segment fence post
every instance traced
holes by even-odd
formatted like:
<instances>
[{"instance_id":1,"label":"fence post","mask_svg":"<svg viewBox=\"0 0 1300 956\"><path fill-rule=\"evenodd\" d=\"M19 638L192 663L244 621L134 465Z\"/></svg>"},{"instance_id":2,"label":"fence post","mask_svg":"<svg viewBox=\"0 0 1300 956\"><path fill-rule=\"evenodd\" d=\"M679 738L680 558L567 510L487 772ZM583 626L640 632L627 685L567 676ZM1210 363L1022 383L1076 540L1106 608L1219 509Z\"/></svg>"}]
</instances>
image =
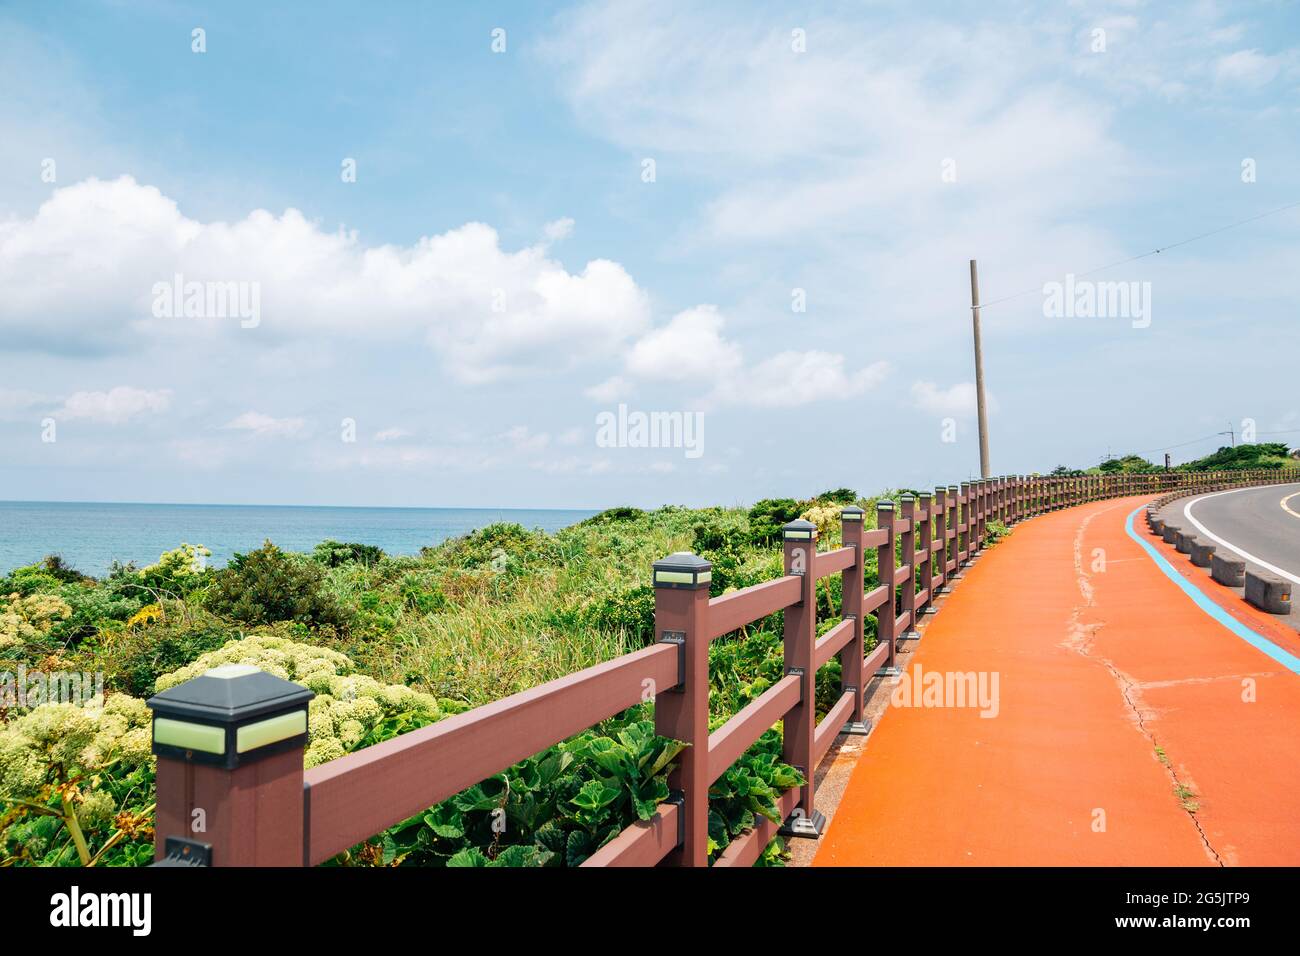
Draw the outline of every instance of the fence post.
<instances>
[{"instance_id":1,"label":"fence post","mask_svg":"<svg viewBox=\"0 0 1300 956\"><path fill-rule=\"evenodd\" d=\"M870 731L870 724L865 718L863 707L866 679L864 672L865 645L863 612L865 580L865 558L863 546L863 536L865 512L856 506L847 506L841 512L843 546L855 548L855 563L842 572L842 619L854 619L854 637L840 652L841 674L841 693L853 692L853 709L841 733L865 734Z\"/></svg>"},{"instance_id":2,"label":"fence post","mask_svg":"<svg viewBox=\"0 0 1300 956\"><path fill-rule=\"evenodd\" d=\"M895 567L895 548L894 505L892 501L877 500L877 527L886 530L886 541L878 547L878 580L885 588L885 601L877 610L877 641L887 643L889 649L887 661L873 676L897 676L900 672L896 665L896 637L895 632L896 612L894 577Z\"/></svg>"},{"instance_id":3,"label":"fence post","mask_svg":"<svg viewBox=\"0 0 1300 956\"><path fill-rule=\"evenodd\" d=\"M969 482L961 482L959 501L961 505L959 524L959 572L968 561L973 552L972 539L975 525L974 514L974 486ZM960 530L963 522L965 526L965 531Z\"/></svg>"},{"instance_id":4,"label":"fence post","mask_svg":"<svg viewBox=\"0 0 1300 956\"><path fill-rule=\"evenodd\" d=\"M904 531L900 537L900 558L909 571L907 578L903 583L900 595L899 615L908 614L908 620L903 632L897 636L898 641L904 642L920 638L915 628L916 606L916 586L917 568L915 559L916 545L916 509L914 496L908 492L900 496L902 519L908 522L908 530Z\"/></svg>"},{"instance_id":5,"label":"fence post","mask_svg":"<svg viewBox=\"0 0 1300 956\"><path fill-rule=\"evenodd\" d=\"M782 720L783 760L801 771L806 779L800 790L799 802L780 832L788 836L819 837L824 827L825 817L815 810L814 763L813 752L816 723L814 648L816 637L816 581L814 565L817 548L817 529L813 523L803 519L795 519L782 527L785 573L802 576L800 603L785 608L783 635L785 675L798 674L800 681L800 700Z\"/></svg>"},{"instance_id":6,"label":"fence post","mask_svg":"<svg viewBox=\"0 0 1300 956\"><path fill-rule=\"evenodd\" d=\"M933 497L930 492L921 492L918 496L920 504L919 509L925 516L921 524L917 542L917 551L924 554L919 567L921 585L925 597L916 613L932 609L934 604L933 541L934 508ZM916 621L911 626L916 629ZM914 636L919 639L918 633Z\"/></svg>"},{"instance_id":7,"label":"fence post","mask_svg":"<svg viewBox=\"0 0 1300 956\"><path fill-rule=\"evenodd\" d=\"M670 778L670 786L681 793L682 843L664 859L667 865L701 867L708 865L708 701L709 691L707 621L712 563L689 552L677 552L653 563L653 582L655 598L655 640L679 646L678 684L670 688L655 688L655 730L657 734L687 743Z\"/></svg>"},{"instance_id":8,"label":"fence post","mask_svg":"<svg viewBox=\"0 0 1300 956\"><path fill-rule=\"evenodd\" d=\"M303 755L307 737L307 709L314 692L249 665L227 664L155 695L146 702L152 711L152 751L156 758L155 860L173 863L197 861L212 866L304 866L304 814Z\"/></svg>"},{"instance_id":9,"label":"fence post","mask_svg":"<svg viewBox=\"0 0 1300 956\"><path fill-rule=\"evenodd\" d=\"M932 579L937 579L938 585L932 585L930 611L934 611L934 597L946 587L948 552L947 534L949 509L946 494L946 486L936 486L934 492L934 509L935 513L934 534L941 546L937 552L938 556L937 566L932 566Z\"/></svg>"}]
</instances>

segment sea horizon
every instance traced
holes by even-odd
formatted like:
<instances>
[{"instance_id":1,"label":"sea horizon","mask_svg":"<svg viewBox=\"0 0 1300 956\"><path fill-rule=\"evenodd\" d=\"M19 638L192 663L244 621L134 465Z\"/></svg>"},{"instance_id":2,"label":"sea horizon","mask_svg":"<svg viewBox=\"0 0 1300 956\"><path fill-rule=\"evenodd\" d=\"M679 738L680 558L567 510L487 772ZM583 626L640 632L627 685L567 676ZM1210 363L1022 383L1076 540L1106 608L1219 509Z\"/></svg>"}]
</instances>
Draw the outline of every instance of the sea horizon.
<instances>
[{"instance_id":1,"label":"sea horizon","mask_svg":"<svg viewBox=\"0 0 1300 956\"><path fill-rule=\"evenodd\" d=\"M493 507L310 505L148 502L55 501L0 499L0 575L41 561L48 555L57 555L78 571L102 578L115 561L143 566L156 562L162 553L186 543L209 548L208 566L221 567L235 554L255 549L268 539L285 550L309 552L320 542L331 539L377 546L392 555L416 555L421 549L501 521L552 532L598 513L599 509Z\"/></svg>"}]
</instances>

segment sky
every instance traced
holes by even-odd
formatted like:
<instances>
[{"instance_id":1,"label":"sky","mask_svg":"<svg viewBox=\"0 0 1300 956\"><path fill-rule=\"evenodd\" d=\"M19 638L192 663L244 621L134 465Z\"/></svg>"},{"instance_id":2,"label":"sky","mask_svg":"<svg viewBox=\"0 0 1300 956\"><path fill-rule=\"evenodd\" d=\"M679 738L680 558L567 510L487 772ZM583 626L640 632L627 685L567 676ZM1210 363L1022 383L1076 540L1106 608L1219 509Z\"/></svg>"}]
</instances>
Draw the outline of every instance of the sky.
<instances>
[{"instance_id":1,"label":"sky","mask_svg":"<svg viewBox=\"0 0 1300 956\"><path fill-rule=\"evenodd\" d=\"M993 474L1093 466L1110 453L1188 460L1242 435L1300 444L1296 277L1300 200L1300 10L1295 3L677 3L673 2L200 4L158 1L0 3L0 499L472 507L577 507L736 504L845 486L864 492L952 483L978 475L968 260L978 261ZM638 414L683 427L638 432Z\"/></svg>"}]
</instances>

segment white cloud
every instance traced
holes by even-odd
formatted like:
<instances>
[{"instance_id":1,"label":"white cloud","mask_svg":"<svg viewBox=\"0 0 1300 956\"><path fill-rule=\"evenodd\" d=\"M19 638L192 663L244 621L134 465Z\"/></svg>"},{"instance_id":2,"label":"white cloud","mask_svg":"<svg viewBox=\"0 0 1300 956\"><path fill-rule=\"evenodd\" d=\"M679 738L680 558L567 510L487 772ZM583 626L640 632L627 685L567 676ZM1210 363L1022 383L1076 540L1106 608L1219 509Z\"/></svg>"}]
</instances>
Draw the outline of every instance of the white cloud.
<instances>
[{"instance_id":1,"label":"white cloud","mask_svg":"<svg viewBox=\"0 0 1300 956\"><path fill-rule=\"evenodd\" d=\"M608 403L628 396L632 389L631 383L625 378L621 376L614 376L604 381L584 389L584 394L597 402Z\"/></svg>"},{"instance_id":2,"label":"white cloud","mask_svg":"<svg viewBox=\"0 0 1300 956\"><path fill-rule=\"evenodd\" d=\"M43 406L48 406L50 400L41 394L29 390L0 388L0 419L13 419L29 417L32 412Z\"/></svg>"},{"instance_id":3,"label":"white cloud","mask_svg":"<svg viewBox=\"0 0 1300 956\"><path fill-rule=\"evenodd\" d=\"M637 378L655 381L698 381L730 375L741 365L741 350L721 336L724 319L713 305L701 305L677 314L664 326L648 332L634 344L626 362L628 372Z\"/></svg>"},{"instance_id":4,"label":"white cloud","mask_svg":"<svg viewBox=\"0 0 1300 956\"><path fill-rule=\"evenodd\" d=\"M566 217L547 223L544 228L544 237L549 241L557 241L565 239L571 236L573 232L575 223L572 218Z\"/></svg>"},{"instance_id":5,"label":"white cloud","mask_svg":"<svg viewBox=\"0 0 1300 956\"><path fill-rule=\"evenodd\" d=\"M724 317L713 305L701 305L678 313L666 325L648 332L634 343L626 359L627 379L617 376L587 390L587 395L607 402L624 396L630 389L630 381L681 383L698 387L704 404L733 404L757 407L789 407L856 396L879 383L888 372L888 363L880 360L863 369L846 372L844 355L820 351L786 351L747 366L741 348L723 335Z\"/></svg>"},{"instance_id":6,"label":"white cloud","mask_svg":"<svg viewBox=\"0 0 1300 956\"><path fill-rule=\"evenodd\" d=\"M931 381L915 381L911 387L911 394L914 406L922 410L941 417L968 418L975 416L977 409L976 389L974 383L962 382L943 388ZM988 410L992 413L998 406L992 395L986 395Z\"/></svg>"},{"instance_id":7,"label":"white cloud","mask_svg":"<svg viewBox=\"0 0 1300 956\"><path fill-rule=\"evenodd\" d=\"M889 364L884 361L877 361L862 369L847 370L844 356L815 350L803 352L787 351L769 358L723 382L714 392L714 398L723 403L763 407L794 407L820 401L841 400L857 396L879 384L889 372Z\"/></svg>"},{"instance_id":8,"label":"white cloud","mask_svg":"<svg viewBox=\"0 0 1300 956\"><path fill-rule=\"evenodd\" d=\"M261 437L290 437L302 434L306 428L305 419L298 417L276 418L257 411L248 411L223 425L223 429L247 431Z\"/></svg>"},{"instance_id":9,"label":"white cloud","mask_svg":"<svg viewBox=\"0 0 1300 956\"><path fill-rule=\"evenodd\" d=\"M109 182L93 179L55 191L31 218L0 220L0 284L7 292L0 327L11 345L59 353L127 350L158 339L256 335L259 346L324 335L347 341L408 341L422 335L442 355L450 372L461 381L485 381L523 370L562 369L584 359L607 355L649 324L647 296L618 263L595 258L574 274L546 256L544 245L506 252L491 226L473 222L405 246L364 246L356 233L328 232L292 208L278 216L257 208L237 222L200 222L186 217L162 192L126 176ZM153 312L156 283L172 283L178 274L186 281L258 283L261 319L256 328L241 328L238 319L155 318ZM553 238L571 228L560 222L547 231Z\"/></svg>"},{"instance_id":10,"label":"white cloud","mask_svg":"<svg viewBox=\"0 0 1300 956\"><path fill-rule=\"evenodd\" d=\"M1261 86L1271 81L1279 72L1282 66L1279 58L1259 53L1257 49L1242 49L1219 58L1215 61L1214 70L1216 79L1224 83L1255 87Z\"/></svg>"},{"instance_id":11,"label":"white cloud","mask_svg":"<svg viewBox=\"0 0 1300 956\"><path fill-rule=\"evenodd\" d=\"M165 411L170 405L171 391L166 389L158 390L148 390L125 386L118 386L108 391L78 391L69 396L60 410L56 414L56 418L71 419L83 419L106 424L121 424L147 413Z\"/></svg>"},{"instance_id":12,"label":"white cloud","mask_svg":"<svg viewBox=\"0 0 1300 956\"><path fill-rule=\"evenodd\" d=\"M502 437L515 450L524 453L535 453L544 450L550 443L550 435L545 432L534 432L526 426L520 425L510 428Z\"/></svg>"}]
</instances>

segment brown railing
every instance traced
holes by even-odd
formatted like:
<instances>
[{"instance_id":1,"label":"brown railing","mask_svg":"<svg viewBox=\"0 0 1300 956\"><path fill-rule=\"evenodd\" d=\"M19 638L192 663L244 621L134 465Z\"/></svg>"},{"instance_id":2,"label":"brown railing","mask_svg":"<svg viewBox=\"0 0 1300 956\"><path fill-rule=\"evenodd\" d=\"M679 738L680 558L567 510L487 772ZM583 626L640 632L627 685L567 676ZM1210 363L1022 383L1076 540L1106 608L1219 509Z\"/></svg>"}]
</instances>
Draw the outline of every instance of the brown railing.
<instances>
[{"instance_id":1,"label":"brown railing","mask_svg":"<svg viewBox=\"0 0 1300 956\"><path fill-rule=\"evenodd\" d=\"M1011 524L1046 512L1102 498L1181 494L1298 479L1298 470L1059 477L1007 477L969 482L877 504L876 527L868 528L861 508L842 509L842 547L818 552L816 526L797 520L783 527L784 576L739 591L710 597L710 562L685 552L654 563L656 644L303 771L308 691L265 674L223 668L153 697L157 767L157 857L178 859L193 852L217 865L314 865L467 788L640 702L653 699L656 732L686 743L670 781L672 796L650 820L634 823L585 861L584 866L707 865L708 787L767 730L781 722L784 760L802 771L807 782L780 795L782 833L816 838L825 822L815 805L814 772L839 733L866 733L864 694L873 678L896 674L898 644L916 636L916 624L987 542L991 520ZM711 641L782 611L785 676L710 734L708 652ZM731 842L714 862L718 866L750 866L779 830L763 818L754 828ZM842 620L818 638L815 583L837 573L842 581ZM817 669L838 655L841 665L840 695L819 722L815 712ZM875 548L879 586L865 592L865 557ZM866 615L875 616L875 644L866 647Z\"/></svg>"}]
</instances>

